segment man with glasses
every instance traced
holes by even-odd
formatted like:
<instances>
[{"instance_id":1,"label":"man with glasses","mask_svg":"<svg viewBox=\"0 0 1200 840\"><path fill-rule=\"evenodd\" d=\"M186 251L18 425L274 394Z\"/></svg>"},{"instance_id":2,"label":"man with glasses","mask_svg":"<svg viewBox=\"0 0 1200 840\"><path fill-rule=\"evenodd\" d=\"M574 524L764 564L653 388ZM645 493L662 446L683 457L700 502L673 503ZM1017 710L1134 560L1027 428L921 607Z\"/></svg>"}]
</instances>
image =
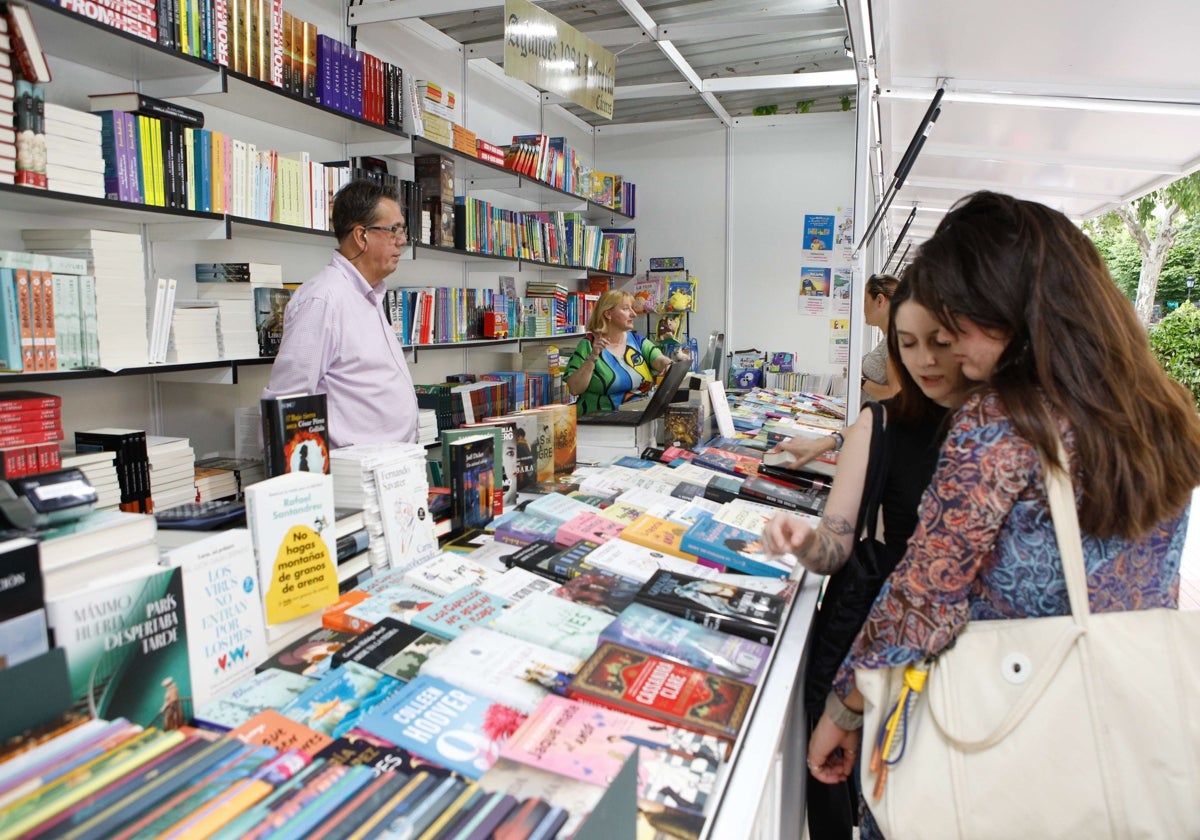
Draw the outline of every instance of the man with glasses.
<instances>
[{"instance_id":1,"label":"man with glasses","mask_svg":"<svg viewBox=\"0 0 1200 840\"><path fill-rule=\"evenodd\" d=\"M356 180L341 188L333 200L332 223L338 245L329 264L297 290L285 309L283 338L263 397L300 393L323 393L327 395L330 443L334 447L373 442L417 442L418 408L413 383L398 340L384 312L385 278L394 272L407 239L403 218L395 190L368 180Z\"/></svg>"}]
</instances>

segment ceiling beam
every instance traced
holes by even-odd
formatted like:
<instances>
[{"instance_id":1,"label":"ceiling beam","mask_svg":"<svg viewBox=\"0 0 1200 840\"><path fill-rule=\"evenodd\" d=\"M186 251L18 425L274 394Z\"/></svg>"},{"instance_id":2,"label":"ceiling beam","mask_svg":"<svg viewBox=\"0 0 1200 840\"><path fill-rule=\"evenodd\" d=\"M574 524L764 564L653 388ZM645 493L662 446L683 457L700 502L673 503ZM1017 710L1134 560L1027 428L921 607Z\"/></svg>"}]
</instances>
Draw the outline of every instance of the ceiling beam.
<instances>
[{"instance_id":1,"label":"ceiling beam","mask_svg":"<svg viewBox=\"0 0 1200 840\"><path fill-rule=\"evenodd\" d=\"M846 25L844 13L839 12L816 12L803 14L704 19L684 22L661 24L657 27L656 38L680 41L705 41L746 36L799 34L812 35L824 32L845 32Z\"/></svg>"},{"instance_id":2,"label":"ceiling beam","mask_svg":"<svg viewBox=\"0 0 1200 840\"><path fill-rule=\"evenodd\" d=\"M417 18L435 15L469 11L486 8L503 7L505 0L367 0L359 4L349 5L347 20L350 26L356 25ZM535 3L539 0L530 0Z\"/></svg>"},{"instance_id":3,"label":"ceiling beam","mask_svg":"<svg viewBox=\"0 0 1200 840\"><path fill-rule=\"evenodd\" d=\"M707 92L724 92L823 87L854 87L857 83L857 72L853 69L799 73L713 78L703 80L703 90Z\"/></svg>"},{"instance_id":4,"label":"ceiling beam","mask_svg":"<svg viewBox=\"0 0 1200 840\"><path fill-rule=\"evenodd\" d=\"M930 177L909 177L905 183L905 187L932 189L959 190L964 194L984 189L990 189L1002 192L1020 192L1025 195L1037 195L1103 201L1111 201L1120 200L1122 196L1109 193L1089 193L1067 188L1048 186L1031 183L1014 184L1008 181Z\"/></svg>"},{"instance_id":5,"label":"ceiling beam","mask_svg":"<svg viewBox=\"0 0 1200 840\"><path fill-rule=\"evenodd\" d=\"M1156 87L1114 84L1110 82L1091 84L1068 83L1042 80L1030 81L1014 79L986 80L980 79L915 77L897 76L890 79L889 87L900 89L912 88L925 89L935 88L941 83L945 84L948 93L971 94L1003 94L1021 96L1173 103L1200 103L1200 87Z\"/></svg>"},{"instance_id":6,"label":"ceiling beam","mask_svg":"<svg viewBox=\"0 0 1200 840\"><path fill-rule=\"evenodd\" d=\"M696 93L696 89L689 83L681 81L649 84L619 86L614 89L614 100L627 100L684 96Z\"/></svg>"},{"instance_id":7,"label":"ceiling beam","mask_svg":"<svg viewBox=\"0 0 1200 840\"><path fill-rule=\"evenodd\" d=\"M1200 117L1200 100L1193 102L1170 102L1124 99L1032 95L1001 92L972 92L952 91L948 89L943 98L943 102L1086 111L1101 113L1125 113ZM889 87L881 90L877 96L881 101L894 100L906 100L927 101L930 96L930 89Z\"/></svg>"},{"instance_id":8,"label":"ceiling beam","mask_svg":"<svg viewBox=\"0 0 1200 840\"><path fill-rule=\"evenodd\" d=\"M1181 177L1187 174L1185 167L1165 161L1135 159L1082 157L1069 151L1035 151L995 147L986 147L961 144L948 144L939 142L925 147L922 152L923 159L938 157L957 158L1005 163L1022 162L1042 165L1063 166L1108 170L1154 173ZM891 155L894 160L903 153L903 148L896 146L891 149Z\"/></svg>"}]
</instances>

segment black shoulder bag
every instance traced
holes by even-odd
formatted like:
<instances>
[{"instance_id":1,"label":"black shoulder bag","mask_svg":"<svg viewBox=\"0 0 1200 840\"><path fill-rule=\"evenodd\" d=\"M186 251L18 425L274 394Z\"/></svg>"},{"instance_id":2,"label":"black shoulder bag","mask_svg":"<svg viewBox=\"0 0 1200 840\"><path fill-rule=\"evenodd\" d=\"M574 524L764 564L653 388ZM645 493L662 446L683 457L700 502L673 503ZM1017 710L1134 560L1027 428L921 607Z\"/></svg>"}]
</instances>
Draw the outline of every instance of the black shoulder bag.
<instances>
[{"instance_id":1,"label":"black shoulder bag","mask_svg":"<svg viewBox=\"0 0 1200 840\"><path fill-rule=\"evenodd\" d=\"M830 577L814 620L805 675L804 698L806 710L814 719L820 715L837 672L867 617L884 582L899 560L875 536L879 510L886 474L886 435L883 405L870 401L873 420L868 466L855 531L858 538L845 565Z\"/></svg>"}]
</instances>

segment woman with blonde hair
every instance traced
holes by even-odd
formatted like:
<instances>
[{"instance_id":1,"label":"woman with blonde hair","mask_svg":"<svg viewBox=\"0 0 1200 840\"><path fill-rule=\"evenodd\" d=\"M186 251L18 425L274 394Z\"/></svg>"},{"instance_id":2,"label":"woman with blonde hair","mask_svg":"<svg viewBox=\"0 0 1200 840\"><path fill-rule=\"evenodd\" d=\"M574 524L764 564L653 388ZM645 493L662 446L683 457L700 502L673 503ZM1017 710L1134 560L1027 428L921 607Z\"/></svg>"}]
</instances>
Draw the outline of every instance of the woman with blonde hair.
<instances>
[{"instance_id":1,"label":"woman with blonde hair","mask_svg":"<svg viewBox=\"0 0 1200 840\"><path fill-rule=\"evenodd\" d=\"M646 395L652 388L655 375L666 369L672 362L653 342L633 330L637 309L634 297L625 290L609 290L602 294L587 324L588 333L578 344L566 366L565 379L569 392L578 397L577 410L579 414L616 409L623 402Z\"/></svg>"}]
</instances>

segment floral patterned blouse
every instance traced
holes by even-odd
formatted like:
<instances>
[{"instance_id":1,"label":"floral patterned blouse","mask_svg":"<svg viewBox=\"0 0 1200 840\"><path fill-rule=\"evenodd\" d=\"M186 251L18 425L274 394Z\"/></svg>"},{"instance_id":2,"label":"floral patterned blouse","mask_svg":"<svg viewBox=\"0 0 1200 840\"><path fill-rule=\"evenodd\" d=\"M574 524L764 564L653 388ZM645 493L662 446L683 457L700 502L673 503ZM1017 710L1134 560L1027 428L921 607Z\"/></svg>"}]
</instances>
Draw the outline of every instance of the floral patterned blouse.
<instances>
[{"instance_id":1,"label":"floral patterned blouse","mask_svg":"<svg viewBox=\"0 0 1200 840\"><path fill-rule=\"evenodd\" d=\"M1052 521L1045 498L1041 463L1032 444L1017 434L997 395L989 393L972 397L955 415L931 484L922 498L918 525L903 559L885 584L835 681L834 689L843 699L853 687L853 668L888 668L917 661L948 647L969 621L1069 614L1069 604ZM1138 539L1082 537L1091 611L1102 612L1178 606L1179 570L1189 511L1185 510ZM1064 424L1059 427L1069 458L1074 459L1074 435Z\"/></svg>"}]
</instances>

